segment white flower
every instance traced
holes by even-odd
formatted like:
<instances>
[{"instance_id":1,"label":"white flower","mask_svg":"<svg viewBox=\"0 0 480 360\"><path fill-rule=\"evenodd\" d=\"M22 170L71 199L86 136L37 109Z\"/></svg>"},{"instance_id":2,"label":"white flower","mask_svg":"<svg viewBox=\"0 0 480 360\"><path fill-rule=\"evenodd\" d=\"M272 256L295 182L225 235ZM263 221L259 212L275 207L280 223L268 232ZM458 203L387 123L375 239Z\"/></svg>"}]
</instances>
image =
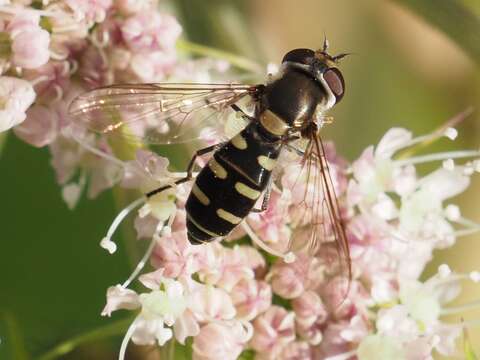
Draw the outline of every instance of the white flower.
<instances>
[{"instance_id":1,"label":"white flower","mask_svg":"<svg viewBox=\"0 0 480 360\"><path fill-rule=\"evenodd\" d=\"M357 356L359 360L405 360L405 355L401 345L395 338L376 334L377 335L370 335L364 338L361 342L357 350Z\"/></svg>"},{"instance_id":2,"label":"white flower","mask_svg":"<svg viewBox=\"0 0 480 360\"><path fill-rule=\"evenodd\" d=\"M33 102L36 96L33 88L30 82L17 78L5 76L0 76L0 132L5 131L23 122L26 117L26 111Z\"/></svg>"}]
</instances>

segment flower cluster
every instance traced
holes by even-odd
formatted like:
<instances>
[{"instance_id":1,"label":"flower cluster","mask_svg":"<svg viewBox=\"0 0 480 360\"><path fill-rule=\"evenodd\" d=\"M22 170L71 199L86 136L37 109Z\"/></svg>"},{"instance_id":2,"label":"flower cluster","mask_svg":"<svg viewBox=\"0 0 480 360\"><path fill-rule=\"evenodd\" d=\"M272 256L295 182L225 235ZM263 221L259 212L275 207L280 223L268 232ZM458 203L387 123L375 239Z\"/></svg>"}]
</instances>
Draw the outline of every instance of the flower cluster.
<instances>
[{"instance_id":1,"label":"flower cluster","mask_svg":"<svg viewBox=\"0 0 480 360\"><path fill-rule=\"evenodd\" d=\"M151 238L150 247L132 276L123 284L109 288L104 316L118 309L133 309L138 313L125 338L120 355L122 359L128 340L140 344L161 345L174 340L192 346L194 359L236 359L245 351L259 359L429 359L434 352L448 356L456 355L455 342L467 324L447 323L441 316L463 310L464 306L447 306L459 293L461 280L480 281L480 273L456 274L444 263L428 281L419 279L435 249L451 247L462 234L478 231L479 226L463 218L458 207L445 202L467 189L472 174L480 169L479 151L462 151L405 157L401 153L419 143L444 136L454 139L456 130L446 127L439 131L415 139L408 130L397 128L389 130L376 146L369 147L351 165L336 154L332 144L327 144L326 150L332 181L340 204L350 248L352 273L351 279L334 258L341 256L326 230L318 246L313 249L302 245L309 237L304 235L306 225L297 221L300 204L312 185L312 178L300 176L298 159L284 157L267 210L262 213L253 213L225 240L201 245L191 245L186 237L184 204L192 184L183 184L146 201L139 211L135 222L138 238ZM139 150L136 159L124 164L126 186L140 187L146 173L161 184L168 184L181 174L169 173L167 160L146 150ZM138 278L147 290L139 294L127 288L148 259L155 270ZM416 164L443 160L442 167L422 177L417 172ZM454 158L474 160L455 165ZM103 245L112 245L110 232ZM137 201L127 211L142 203Z\"/></svg>"},{"instance_id":2,"label":"flower cluster","mask_svg":"<svg viewBox=\"0 0 480 360\"><path fill-rule=\"evenodd\" d=\"M147 251L130 277L124 283L108 288L104 316L120 309L135 311L136 317L126 334L120 353L123 359L128 342L164 345L168 340L191 345L195 359L235 359L247 353L261 359L428 359L435 352L448 356L456 355L455 342L466 324L448 323L442 317L475 305L448 306L459 293L461 280L480 281L480 273L458 274L443 264L429 280L421 281L420 277L435 250L452 246L460 236L480 230L480 225L464 218L457 206L446 202L469 187L471 174L480 171L479 151L461 151L414 156L404 156L417 144L443 136L454 139L457 131L446 127L440 131L415 139L409 131L397 128L388 131L377 145L369 147L351 165L337 155L332 143L325 146L331 178L322 184L316 163L306 172L297 157L285 150L266 212L250 214L225 240L197 246L189 244L185 224L185 204L192 183L183 183L148 199L140 198L122 211L100 244L113 254L117 246L110 239L122 219L139 205L135 228L139 239L150 239ZM66 109L74 96L94 87L123 82L193 81L210 82L213 73L226 71L225 64L202 59L196 61L178 60L175 46L182 30L175 18L159 10L155 0L62 0L58 1L6 1L0 7L0 132L13 128L18 137L37 147L48 146L64 199L73 208L84 190L90 198L115 185L145 191L164 185L171 185L186 174L171 173L168 160L145 149L137 150L136 159L126 162L116 157L109 141L72 125ZM332 187L338 197L351 257L347 260L338 248L319 185ZM442 161L442 167L426 175L419 174L415 165L430 161ZM141 294L131 290L129 286L137 277L145 288ZM138 276L149 261L154 271ZM227 123L226 135L233 135L235 126ZM458 165L453 159L474 159Z\"/></svg>"},{"instance_id":3,"label":"flower cluster","mask_svg":"<svg viewBox=\"0 0 480 360\"><path fill-rule=\"evenodd\" d=\"M94 197L100 192L112 186L122 178L118 165L86 151L86 147L98 149L106 153L112 153L108 143L104 140L72 133L67 130L72 120L68 113L68 106L75 96L92 88L117 83L129 83L194 80L198 76L209 82L211 70L225 70L225 64L207 59L179 61L175 46L182 30L175 17L161 11L156 0L64 0L60 1L3 1L0 10L0 132L13 128L16 135L27 143L37 147L49 146L52 157L52 163L65 200L70 207L74 207L81 194L85 189L89 197ZM73 136L83 138L84 146L80 146Z\"/></svg>"}]
</instances>

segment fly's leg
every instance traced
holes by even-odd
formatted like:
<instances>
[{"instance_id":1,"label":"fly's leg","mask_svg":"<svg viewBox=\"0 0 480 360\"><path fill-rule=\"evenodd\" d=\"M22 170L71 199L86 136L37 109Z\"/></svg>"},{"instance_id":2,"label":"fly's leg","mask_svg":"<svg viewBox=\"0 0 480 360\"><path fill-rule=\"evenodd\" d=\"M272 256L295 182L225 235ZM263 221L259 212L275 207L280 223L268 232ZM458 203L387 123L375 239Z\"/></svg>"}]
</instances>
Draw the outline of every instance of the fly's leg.
<instances>
[{"instance_id":1,"label":"fly's leg","mask_svg":"<svg viewBox=\"0 0 480 360\"><path fill-rule=\"evenodd\" d=\"M216 150L221 147L225 143L221 143L213 145L197 150L191 159L188 165L187 170L187 175L183 178L177 180L172 184L166 185L153 190L145 194L146 197L149 198L157 194L173 187L180 184L187 182L193 178L193 169L197 158L208 153Z\"/></svg>"},{"instance_id":2,"label":"fly's leg","mask_svg":"<svg viewBox=\"0 0 480 360\"><path fill-rule=\"evenodd\" d=\"M288 150L289 148L289 150L294 152L298 155L300 156L304 156L305 154L306 153L302 150L287 143L286 146Z\"/></svg>"},{"instance_id":3,"label":"fly's leg","mask_svg":"<svg viewBox=\"0 0 480 360\"><path fill-rule=\"evenodd\" d=\"M268 208L269 201L270 199L272 187L272 184L271 179L269 183L270 184L268 184L263 197L262 204L260 209L256 208L252 209L251 212L258 213L260 213L266 211Z\"/></svg>"},{"instance_id":4,"label":"fly's leg","mask_svg":"<svg viewBox=\"0 0 480 360\"><path fill-rule=\"evenodd\" d=\"M238 105L234 104L230 105L230 107L244 119L248 121L254 121L254 118L246 114Z\"/></svg>"}]
</instances>

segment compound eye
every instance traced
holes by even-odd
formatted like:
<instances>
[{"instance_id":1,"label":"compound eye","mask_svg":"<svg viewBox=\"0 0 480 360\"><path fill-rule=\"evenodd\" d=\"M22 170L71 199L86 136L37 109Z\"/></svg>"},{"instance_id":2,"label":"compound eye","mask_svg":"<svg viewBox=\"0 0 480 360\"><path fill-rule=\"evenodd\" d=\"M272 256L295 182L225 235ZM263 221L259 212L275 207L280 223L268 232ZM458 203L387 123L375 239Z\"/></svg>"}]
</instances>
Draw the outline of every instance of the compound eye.
<instances>
[{"instance_id":1,"label":"compound eye","mask_svg":"<svg viewBox=\"0 0 480 360\"><path fill-rule=\"evenodd\" d=\"M340 71L336 68L329 68L323 73L323 77L327 84L330 89L336 98L336 102L339 102L342 98L344 94L345 86L344 79Z\"/></svg>"},{"instance_id":2,"label":"compound eye","mask_svg":"<svg viewBox=\"0 0 480 360\"><path fill-rule=\"evenodd\" d=\"M286 62L294 62L304 64L309 64L315 56L315 52L313 50L304 48L298 48L300 49L295 49L288 52L284 57L281 63Z\"/></svg>"}]
</instances>

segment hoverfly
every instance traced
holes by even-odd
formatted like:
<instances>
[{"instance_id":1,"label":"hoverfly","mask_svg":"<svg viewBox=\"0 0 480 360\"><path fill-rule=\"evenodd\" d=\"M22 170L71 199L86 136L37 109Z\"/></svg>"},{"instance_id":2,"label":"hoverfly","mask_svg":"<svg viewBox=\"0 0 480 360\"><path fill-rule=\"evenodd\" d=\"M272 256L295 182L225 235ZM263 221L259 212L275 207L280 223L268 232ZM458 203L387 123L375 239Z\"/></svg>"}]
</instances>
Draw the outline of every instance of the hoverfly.
<instances>
[{"instance_id":1,"label":"hoverfly","mask_svg":"<svg viewBox=\"0 0 480 360\"><path fill-rule=\"evenodd\" d=\"M350 260L347 240L330 174L323 144L318 134L325 120L324 113L341 100L345 89L344 79L336 64L347 54L332 56L327 52L328 44L326 40L322 49L317 51L301 48L290 51L283 57L280 72L265 84L254 85L234 84L174 84L166 83L113 85L93 90L76 98L70 106L70 114L79 122L98 134L129 136L148 144L160 144L181 143L198 137L198 131L209 121L214 127L222 124L217 118L225 109L233 110L248 122L247 126L234 137L197 151L190 161L185 177L176 181L177 185L194 179L193 172L196 159L200 156L213 152L212 156L196 177L186 204L188 240L193 244L201 244L229 234L251 211L266 211L272 182L271 175L277 164L280 153L286 149L301 154L304 163L315 164L317 175L313 181L319 182L321 204L310 205L312 211L324 211L330 223L328 232L333 235L339 253L346 262L350 274ZM252 116L246 114L238 104L240 100L249 96L254 103L254 112ZM174 185L166 185L144 194L148 198L170 188ZM312 224L311 242L316 243L318 224ZM303 150L294 145L302 139L308 144ZM263 193L263 202L260 209L253 208Z\"/></svg>"}]
</instances>

